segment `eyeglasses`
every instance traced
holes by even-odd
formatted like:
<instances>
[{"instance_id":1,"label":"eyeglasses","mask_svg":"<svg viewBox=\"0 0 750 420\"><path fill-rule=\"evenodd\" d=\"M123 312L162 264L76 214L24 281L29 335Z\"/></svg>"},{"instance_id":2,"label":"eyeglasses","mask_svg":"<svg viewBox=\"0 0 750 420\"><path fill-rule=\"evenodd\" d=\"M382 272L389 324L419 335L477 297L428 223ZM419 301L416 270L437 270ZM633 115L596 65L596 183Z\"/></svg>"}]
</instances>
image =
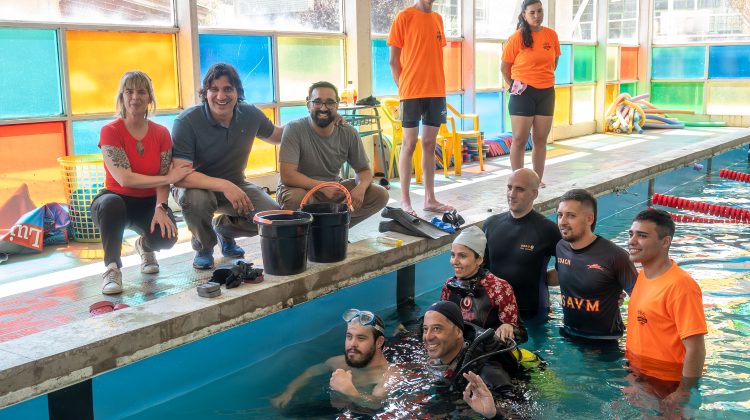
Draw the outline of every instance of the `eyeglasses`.
<instances>
[{"instance_id":1,"label":"eyeglasses","mask_svg":"<svg viewBox=\"0 0 750 420\"><path fill-rule=\"evenodd\" d=\"M369 311L361 311L357 309L347 309L342 315L343 320L349 324L356 322L364 326L371 326L377 330L384 334L384 330L383 326L379 325L378 321L375 314Z\"/></svg>"},{"instance_id":2,"label":"eyeglasses","mask_svg":"<svg viewBox=\"0 0 750 420\"><path fill-rule=\"evenodd\" d=\"M319 108L317 109L322 108L324 104L326 108L330 109L335 107L339 104L338 103L337 101L331 100L322 101L318 99L314 100L308 102L314 106L312 107Z\"/></svg>"}]
</instances>

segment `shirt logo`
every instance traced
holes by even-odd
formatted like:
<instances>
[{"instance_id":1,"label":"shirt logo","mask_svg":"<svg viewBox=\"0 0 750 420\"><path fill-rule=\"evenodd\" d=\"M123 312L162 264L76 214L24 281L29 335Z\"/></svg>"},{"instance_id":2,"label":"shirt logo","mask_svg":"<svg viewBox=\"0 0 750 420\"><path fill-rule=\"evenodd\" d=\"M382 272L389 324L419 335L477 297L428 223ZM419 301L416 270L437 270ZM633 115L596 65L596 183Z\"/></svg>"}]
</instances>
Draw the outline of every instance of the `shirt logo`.
<instances>
[{"instance_id":1,"label":"shirt logo","mask_svg":"<svg viewBox=\"0 0 750 420\"><path fill-rule=\"evenodd\" d=\"M571 260L567 258L558 257L557 260L558 264L560 264L570 266L571 264Z\"/></svg>"},{"instance_id":2,"label":"shirt logo","mask_svg":"<svg viewBox=\"0 0 750 420\"><path fill-rule=\"evenodd\" d=\"M520 247L521 250L528 251L532 251L532 253L534 249L534 245L532 244L521 244Z\"/></svg>"},{"instance_id":3,"label":"shirt logo","mask_svg":"<svg viewBox=\"0 0 750 420\"><path fill-rule=\"evenodd\" d=\"M437 38L438 42L442 44L442 35L440 31L437 31Z\"/></svg>"},{"instance_id":4,"label":"shirt logo","mask_svg":"<svg viewBox=\"0 0 750 420\"><path fill-rule=\"evenodd\" d=\"M579 310L587 312L600 312L600 301L597 299L592 301L592 300L585 298L581 298L561 295L561 302L563 307L566 308Z\"/></svg>"},{"instance_id":5,"label":"shirt logo","mask_svg":"<svg viewBox=\"0 0 750 420\"><path fill-rule=\"evenodd\" d=\"M545 42L543 45L543 49L548 50L550 50L552 47L550 43L549 42Z\"/></svg>"},{"instance_id":6,"label":"shirt logo","mask_svg":"<svg viewBox=\"0 0 750 420\"><path fill-rule=\"evenodd\" d=\"M586 266L588 267L586 268L591 269L596 269L602 271L604 271L604 269L601 265L597 264L590 264Z\"/></svg>"},{"instance_id":7,"label":"shirt logo","mask_svg":"<svg viewBox=\"0 0 750 420\"><path fill-rule=\"evenodd\" d=\"M647 324L647 322L648 322L644 312L640 310L637 310L637 319L640 324L643 325Z\"/></svg>"}]
</instances>

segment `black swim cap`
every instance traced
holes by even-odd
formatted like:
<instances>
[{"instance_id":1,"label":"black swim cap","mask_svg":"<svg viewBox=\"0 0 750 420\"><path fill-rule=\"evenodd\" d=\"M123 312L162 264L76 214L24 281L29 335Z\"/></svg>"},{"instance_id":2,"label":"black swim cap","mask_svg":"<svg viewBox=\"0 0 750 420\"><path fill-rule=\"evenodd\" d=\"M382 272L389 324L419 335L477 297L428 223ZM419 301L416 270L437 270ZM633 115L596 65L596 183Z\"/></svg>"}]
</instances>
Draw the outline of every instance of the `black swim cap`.
<instances>
[{"instance_id":1,"label":"black swim cap","mask_svg":"<svg viewBox=\"0 0 750 420\"><path fill-rule=\"evenodd\" d=\"M456 325L459 329L463 330L463 320L461 310L457 304L451 301L440 301L433 304L428 308L426 312L433 311L437 312L443 315L450 321Z\"/></svg>"}]
</instances>

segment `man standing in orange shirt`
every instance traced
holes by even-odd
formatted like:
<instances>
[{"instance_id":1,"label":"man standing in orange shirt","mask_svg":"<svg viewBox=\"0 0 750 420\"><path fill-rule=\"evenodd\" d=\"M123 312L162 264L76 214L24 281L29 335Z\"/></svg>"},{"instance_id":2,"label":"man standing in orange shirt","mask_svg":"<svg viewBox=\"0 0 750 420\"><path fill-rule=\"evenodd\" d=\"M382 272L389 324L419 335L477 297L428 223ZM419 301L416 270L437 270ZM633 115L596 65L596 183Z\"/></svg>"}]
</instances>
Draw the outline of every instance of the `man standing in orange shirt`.
<instances>
[{"instance_id":1,"label":"man standing in orange shirt","mask_svg":"<svg viewBox=\"0 0 750 420\"><path fill-rule=\"evenodd\" d=\"M398 167L401 187L401 206L404 211L416 215L413 209L409 193L412 168L412 157L416 148L420 119L422 123L422 163L425 191L424 211L441 213L453 210L453 207L438 202L435 196L434 187L435 162L434 158L436 138L440 125L446 122L446 98L442 48L447 44L441 15L432 11L433 0L417 0L414 5L399 12L392 25L387 41L390 48L390 65L394 79L398 87L401 103L400 114L403 130L403 137Z\"/></svg>"},{"instance_id":2,"label":"man standing in orange shirt","mask_svg":"<svg viewBox=\"0 0 750 420\"><path fill-rule=\"evenodd\" d=\"M639 213L632 224L629 234L628 248L631 261L641 263L642 267L629 302L626 347L626 356L639 382L661 400L660 405L664 415L679 414L682 405L686 403L702 375L706 352L704 339L707 329L702 301L702 290L691 276L670 259L668 253L675 230L675 225L669 214L661 210L649 209Z\"/></svg>"}]
</instances>

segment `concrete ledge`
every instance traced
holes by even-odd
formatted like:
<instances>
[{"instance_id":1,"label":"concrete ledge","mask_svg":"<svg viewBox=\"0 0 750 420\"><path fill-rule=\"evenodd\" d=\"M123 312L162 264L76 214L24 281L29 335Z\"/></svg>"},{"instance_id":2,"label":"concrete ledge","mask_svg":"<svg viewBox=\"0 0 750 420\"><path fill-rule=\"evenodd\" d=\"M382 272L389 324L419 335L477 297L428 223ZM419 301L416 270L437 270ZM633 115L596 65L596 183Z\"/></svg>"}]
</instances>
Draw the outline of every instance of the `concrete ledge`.
<instances>
[{"instance_id":1,"label":"concrete ledge","mask_svg":"<svg viewBox=\"0 0 750 420\"><path fill-rule=\"evenodd\" d=\"M406 239L403 246L394 248L376 243L374 231L371 238L350 245L347 260L332 264L309 264L307 271L296 276L280 277L268 275L261 285L246 285L230 290L222 289L222 296L214 299L200 298L194 290L189 290L119 311L73 323L0 344L0 407L4 407L75 383L176 347L335 291L418 262L448 250L452 240L450 236L435 240L426 240L395 234L388 235ZM540 192L537 208L541 213L556 209L558 197L570 188L586 188L599 195L643 181L678 167L708 158L734 148L750 143L750 129L728 131L709 139L695 139L680 146L651 151L643 147L635 147L628 153L637 153L631 161L617 164L611 159L592 159L585 175L555 183ZM505 209L504 201L498 207L505 190L504 177L483 185L472 186L481 197L462 213L468 223L481 225L487 217ZM248 259L260 260L256 237L242 242L250 245L257 255L247 255ZM480 192L490 185L494 188L490 197Z\"/></svg>"}]
</instances>

